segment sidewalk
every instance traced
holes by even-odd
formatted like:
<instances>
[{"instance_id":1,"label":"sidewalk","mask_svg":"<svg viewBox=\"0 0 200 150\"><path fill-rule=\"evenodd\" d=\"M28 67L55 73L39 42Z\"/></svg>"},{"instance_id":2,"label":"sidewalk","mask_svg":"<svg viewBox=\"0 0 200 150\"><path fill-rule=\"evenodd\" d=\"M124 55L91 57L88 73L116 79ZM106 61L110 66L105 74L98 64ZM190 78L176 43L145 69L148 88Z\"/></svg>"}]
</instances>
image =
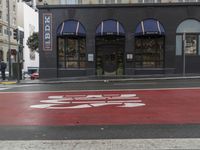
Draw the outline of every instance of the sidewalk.
<instances>
[{"instance_id":1,"label":"sidewalk","mask_svg":"<svg viewBox=\"0 0 200 150\"><path fill-rule=\"evenodd\" d=\"M133 81L139 81L158 80L172 80L191 79L200 79L200 75L193 74L191 75L192 74L184 76L180 75L167 75L169 76L161 75L142 75L136 76L138 75L130 76L93 76L75 77L57 78L44 79L34 80L29 80L31 79L25 80L21 80L19 81L21 82L17 83L17 80L14 80L0 81L0 84L7 85L12 84L51 84L74 83L93 82L114 82Z\"/></svg>"}]
</instances>

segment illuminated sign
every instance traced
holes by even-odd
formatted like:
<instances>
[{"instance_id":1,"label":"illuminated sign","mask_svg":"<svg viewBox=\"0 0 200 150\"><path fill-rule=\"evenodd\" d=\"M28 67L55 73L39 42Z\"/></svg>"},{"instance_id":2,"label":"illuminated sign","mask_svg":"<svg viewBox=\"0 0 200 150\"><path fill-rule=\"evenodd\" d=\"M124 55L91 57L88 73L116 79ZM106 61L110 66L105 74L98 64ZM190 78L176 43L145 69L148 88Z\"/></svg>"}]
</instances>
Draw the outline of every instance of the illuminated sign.
<instances>
[{"instance_id":1,"label":"illuminated sign","mask_svg":"<svg viewBox=\"0 0 200 150\"><path fill-rule=\"evenodd\" d=\"M43 16L43 50L46 51L52 51L52 14L50 13L44 13Z\"/></svg>"}]
</instances>

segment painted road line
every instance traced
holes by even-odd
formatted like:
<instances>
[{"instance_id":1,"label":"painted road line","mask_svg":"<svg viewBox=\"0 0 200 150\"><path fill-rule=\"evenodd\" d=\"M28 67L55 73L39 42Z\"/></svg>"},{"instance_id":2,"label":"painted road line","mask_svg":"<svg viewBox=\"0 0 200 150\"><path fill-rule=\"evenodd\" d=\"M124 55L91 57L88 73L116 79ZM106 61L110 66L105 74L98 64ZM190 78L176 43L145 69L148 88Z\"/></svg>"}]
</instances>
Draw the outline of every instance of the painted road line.
<instances>
[{"instance_id":1,"label":"painted road line","mask_svg":"<svg viewBox=\"0 0 200 150\"><path fill-rule=\"evenodd\" d=\"M0 87L0 91L7 90L11 88L4 88Z\"/></svg>"},{"instance_id":2,"label":"painted road line","mask_svg":"<svg viewBox=\"0 0 200 150\"><path fill-rule=\"evenodd\" d=\"M141 83L143 82L136 83L132 83L126 82L128 83L115 83L112 85L117 85L121 86L128 85L154 85L159 83L156 82L145 82Z\"/></svg>"},{"instance_id":3,"label":"painted road line","mask_svg":"<svg viewBox=\"0 0 200 150\"><path fill-rule=\"evenodd\" d=\"M72 140L52 141L54 140L42 141L39 140L35 141L0 141L0 149L3 150L56 150L109 150L161 150L192 150L199 150L200 146L200 139L190 139L184 138L186 139L125 139L111 140L113 139L107 140Z\"/></svg>"}]
</instances>

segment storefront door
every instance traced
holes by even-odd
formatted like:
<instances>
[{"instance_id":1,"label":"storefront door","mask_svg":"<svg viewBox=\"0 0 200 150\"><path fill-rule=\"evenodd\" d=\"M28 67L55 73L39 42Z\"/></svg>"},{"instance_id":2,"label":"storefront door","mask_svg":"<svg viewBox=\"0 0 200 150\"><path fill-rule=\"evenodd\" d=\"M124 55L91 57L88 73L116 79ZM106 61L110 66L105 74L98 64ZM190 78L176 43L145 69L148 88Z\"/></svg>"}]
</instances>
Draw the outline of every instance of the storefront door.
<instances>
[{"instance_id":1,"label":"storefront door","mask_svg":"<svg viewBox=\"0 0 200 150\"><path fill-rule=\"evenodd\" d=\"M114 37L110 38L103 37L105 38L100 38L97 40L96 41L96 74L99 75L123 75L124 66L123 62L124 40L123 38L118 38Z\"/></svg>"},{"instance_id":2,"label":"storefront door","mask_svg":"<svg viewBox=\"0 0 200 150\"><path fill-rule=\"evenodd\" d=\"M112 49L110 50L104 50L103 59L105 61L101 62L104 64L102 64L103 66L103 70L105 75L116 75L117 67L117 57L116 50Z\"/></svg>"}]
</instances>

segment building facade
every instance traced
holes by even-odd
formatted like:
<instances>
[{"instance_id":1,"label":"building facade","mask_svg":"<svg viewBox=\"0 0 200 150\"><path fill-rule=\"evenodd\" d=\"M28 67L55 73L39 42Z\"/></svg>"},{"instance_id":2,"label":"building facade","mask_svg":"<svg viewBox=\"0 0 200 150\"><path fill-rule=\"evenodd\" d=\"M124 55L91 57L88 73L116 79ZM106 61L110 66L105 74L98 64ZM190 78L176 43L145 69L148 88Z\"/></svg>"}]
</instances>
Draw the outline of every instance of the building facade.
<instances>
[{"instance_id":1,"label":"building facade","mask_svg":"<svg viewBox=\"0 0 200 150\"><path fill-rule=\"evenodd\" d=\"M107 5L86 5L82 6L52 5L38 6L39 10L39 22L40 20L39 30L40 44L39 42L40 58L40 77L45 78L94 75L99 76L143 75L164 74L200 73L199 65L200 63L200 3L165 3L161 4L129 4Z\"/></svg>"},{"instance_id":2,"label":"building facade","mask_svg":"<svg viewBox=\"0 0 200 150\"><path fill-rule=\"evenodd\" d=\"M30 50L26 44L29 37L30 36L34 33L32 32L38 32L38 14L37 10L33 9L36 7L32 7L21 1L17 3L18 12L17 13L17 24L23 29L24 33L24 38L23 47L24 45L23 54L23 71L31 73L37 71L39 67L39 54L36 52Z\"/></svg>"},{"instance_id":3,"label":"building facade","mask_svg":"<svg viewBox=\"0 0 200 150\"><path fill-rule=\"evenodd\" d=\"M0 60L5 60L3 61L8 62L9 60L10 53L9 52L8 40L8 36L10 33L10 42L11 56L11 60L12 62L16 62L17 56L16 58L17 48L17 43L15 39L13 37L13 30L16 29L17 26L16 21L17 23L16 17L17 13L16 0L9 0L9 4L10 12L9 11L10 17L10 31L9 33L8 27L8 21L9 17L8 12L8 1L6 0L0 0Z\"/></svg>"}]
</instances>

